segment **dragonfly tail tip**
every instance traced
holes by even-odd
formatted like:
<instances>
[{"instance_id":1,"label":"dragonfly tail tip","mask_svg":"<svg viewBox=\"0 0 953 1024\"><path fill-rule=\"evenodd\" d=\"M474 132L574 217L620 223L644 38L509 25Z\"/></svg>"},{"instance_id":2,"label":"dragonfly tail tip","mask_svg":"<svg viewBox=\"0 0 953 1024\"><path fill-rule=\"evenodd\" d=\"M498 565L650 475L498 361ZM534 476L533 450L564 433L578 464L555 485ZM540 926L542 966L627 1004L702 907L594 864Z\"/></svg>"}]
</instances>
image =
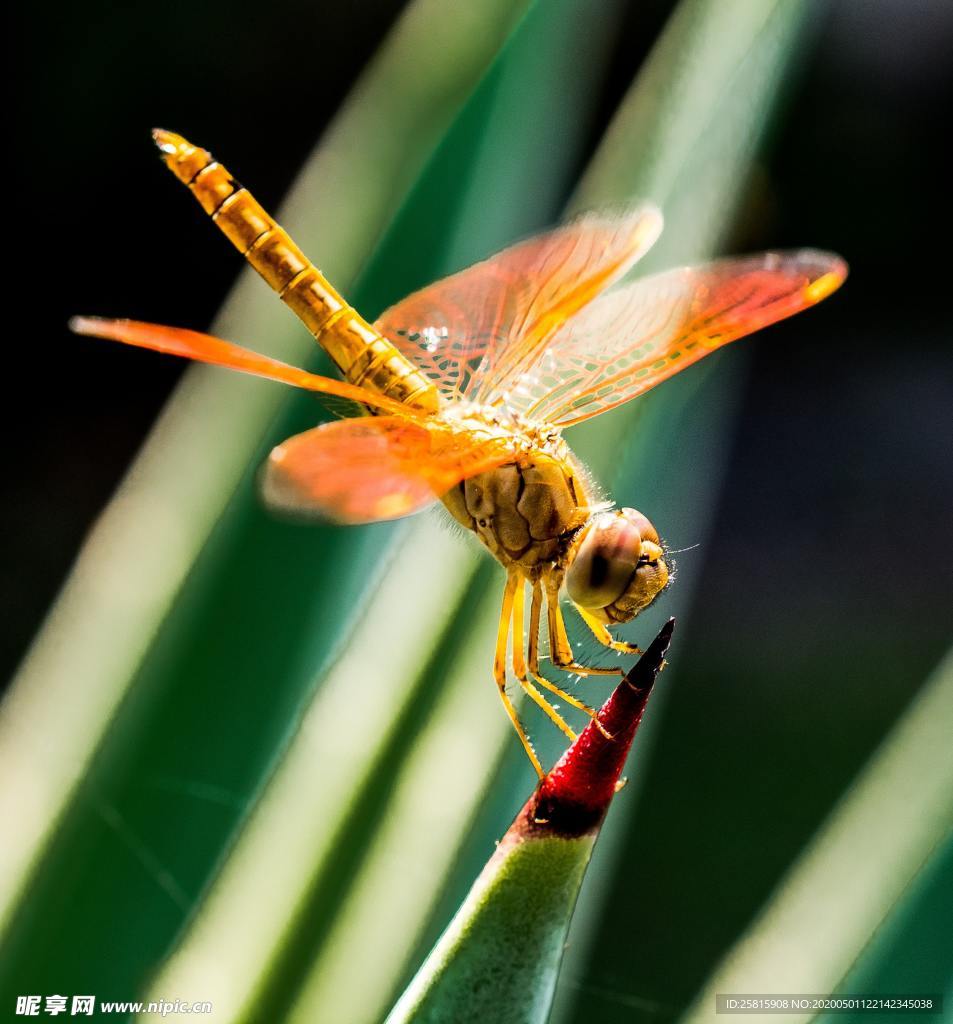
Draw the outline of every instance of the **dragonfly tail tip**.
<instances>
[{"instance_id":1,"label":"dragonfly tail tip","mask_svg":"<svg viewBox=\"0 0 953 1024\"><path fill-rule=\"evenodd\" d=\"M183 137L173 132L160 128L152 128L152 134L153 140L161 152L167 156L177 153L185 142Z\"/></svg>"}]
</instances>

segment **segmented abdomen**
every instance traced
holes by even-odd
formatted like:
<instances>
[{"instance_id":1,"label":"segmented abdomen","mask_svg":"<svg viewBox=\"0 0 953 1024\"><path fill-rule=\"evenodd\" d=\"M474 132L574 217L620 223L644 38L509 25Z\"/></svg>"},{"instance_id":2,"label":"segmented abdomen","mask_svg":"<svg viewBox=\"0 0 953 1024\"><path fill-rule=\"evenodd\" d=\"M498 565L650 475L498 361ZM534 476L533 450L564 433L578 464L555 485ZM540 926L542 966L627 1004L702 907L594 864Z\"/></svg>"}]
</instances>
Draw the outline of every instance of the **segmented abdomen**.
<instances>
[{"instance_id":1,"label":"segmented abdomen","mask_svg":"<svg viewBox=\"0 0 953 1024\"><path fill-rule=\"evenodd\" d=\"M349 380L417 408L435 412L440 401L434 384L355 310L340 295L286 233L243 186L205 150L195 146L174 133L158 130L153 134L169 168L187 186L209 216L245 258L304 323Z\"/></svg>"}]
</instances>

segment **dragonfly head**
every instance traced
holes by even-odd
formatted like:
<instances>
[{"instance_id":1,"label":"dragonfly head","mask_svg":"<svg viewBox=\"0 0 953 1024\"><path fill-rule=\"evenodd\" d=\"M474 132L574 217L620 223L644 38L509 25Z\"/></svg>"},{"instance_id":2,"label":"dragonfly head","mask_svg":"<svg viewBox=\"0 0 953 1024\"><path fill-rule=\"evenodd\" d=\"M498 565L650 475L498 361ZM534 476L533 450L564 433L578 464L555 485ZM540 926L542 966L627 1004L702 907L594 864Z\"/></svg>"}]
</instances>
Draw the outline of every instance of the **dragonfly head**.
<instances>
[{"instance_id":1,"label":"dragonfly head","mask_svg":"<svg viewBox=\"0 0 953 1024\"><path fill-rule=\"evenodd\" d=\"M569 552L569 563L565 579L568 595L575 604L606 624L627 622L651 603L668 582L669 571L664 559L658 533L646 517L634 509L624 508L617 510L597 513L581 528Z\"/></svg>"}]
</instances>

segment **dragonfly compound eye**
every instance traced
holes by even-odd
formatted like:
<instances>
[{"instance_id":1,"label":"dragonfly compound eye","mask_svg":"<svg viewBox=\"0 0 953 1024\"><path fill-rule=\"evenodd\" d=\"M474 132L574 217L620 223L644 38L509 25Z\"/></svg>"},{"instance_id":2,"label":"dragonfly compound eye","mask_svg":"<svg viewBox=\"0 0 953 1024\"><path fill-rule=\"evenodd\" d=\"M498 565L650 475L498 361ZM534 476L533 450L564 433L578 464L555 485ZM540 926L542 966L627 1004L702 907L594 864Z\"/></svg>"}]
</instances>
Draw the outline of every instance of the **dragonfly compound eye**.
<instances>
[{"instance_id":1,"label":"dragonfly compound eye","mask_svg":"<svg viewBox=\"0 0 953 1024\"><path fill-rule=\"evenodd\" d=\"M627 621L649 604L667 583L668 574L657 532L647 518L636 510L626 509L596 514L583 528L574 550L566 576L567 593L573 602L607 624Z\"/></svg>"}]
</instances>

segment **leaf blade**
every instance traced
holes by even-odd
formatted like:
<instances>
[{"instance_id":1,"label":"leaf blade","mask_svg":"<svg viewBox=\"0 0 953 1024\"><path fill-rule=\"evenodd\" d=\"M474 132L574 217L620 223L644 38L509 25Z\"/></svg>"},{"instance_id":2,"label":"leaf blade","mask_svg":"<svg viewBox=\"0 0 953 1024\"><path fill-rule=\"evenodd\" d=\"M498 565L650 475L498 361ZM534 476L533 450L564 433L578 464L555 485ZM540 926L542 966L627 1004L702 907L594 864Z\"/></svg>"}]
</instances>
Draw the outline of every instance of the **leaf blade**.
<instances>
[{"instance_id":1,"label":"leaf blade","mask_svg":"<svg viewBox=\"0 0 953 1024\"><path fill-rule=\"evenodd\" d=\"M687 1024L709 1019L716 993L761 991L835 993L856 959L927 862L953 830L953 760L949 756L948 724L953 716L953 656L950 652L779 886L752 926L723 960L682 1019ZM815 1013L793 1014L794 1021L812 1021Z\"/></svg>"}]
</instances>

